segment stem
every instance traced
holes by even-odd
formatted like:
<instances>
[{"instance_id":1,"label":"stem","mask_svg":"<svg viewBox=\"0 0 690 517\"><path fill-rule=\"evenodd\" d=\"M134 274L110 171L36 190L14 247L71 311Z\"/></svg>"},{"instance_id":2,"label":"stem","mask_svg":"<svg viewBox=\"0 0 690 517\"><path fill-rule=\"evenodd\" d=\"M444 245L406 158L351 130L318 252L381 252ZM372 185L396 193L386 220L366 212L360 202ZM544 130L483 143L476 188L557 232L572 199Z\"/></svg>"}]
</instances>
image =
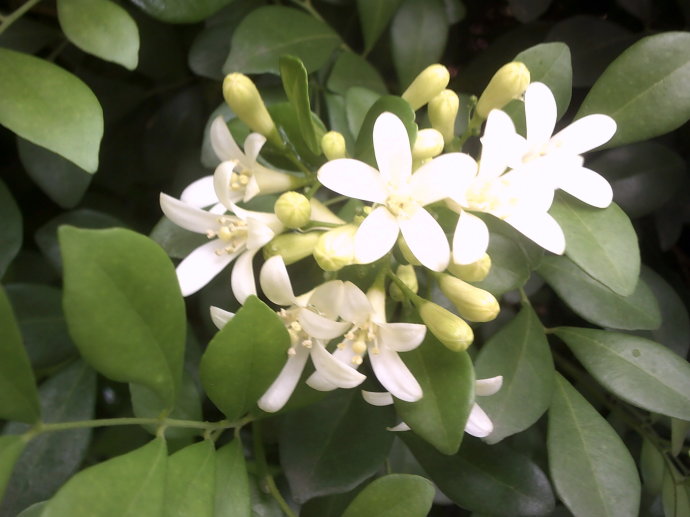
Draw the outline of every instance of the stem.
<instances>
[{"instance_id":1,"label":"stem","mask_svg":"<svg viewBox=\"0 0 690 517\"><path fill-rule=\"evenodd\" d=\"M260 485L264 487L265 489L276 501L285 515L289 517L297 517L287 503L278 489L272 476L268 468L261 433L260 422L256 421L252 426L255 457L257 467Z\"/></svg>"},{"instance_id":2,"label":"stem","mask_svg":"<svg viewBox=\"0 0 690 517\"><path fill-rule=\"evenodd\" d=\"M28 11L42 0L29 0L16 10L10 14L3 17L2 22L0 25L0 35L11 26L14 22L20 18Z\"/></svg>"}]
</instances>

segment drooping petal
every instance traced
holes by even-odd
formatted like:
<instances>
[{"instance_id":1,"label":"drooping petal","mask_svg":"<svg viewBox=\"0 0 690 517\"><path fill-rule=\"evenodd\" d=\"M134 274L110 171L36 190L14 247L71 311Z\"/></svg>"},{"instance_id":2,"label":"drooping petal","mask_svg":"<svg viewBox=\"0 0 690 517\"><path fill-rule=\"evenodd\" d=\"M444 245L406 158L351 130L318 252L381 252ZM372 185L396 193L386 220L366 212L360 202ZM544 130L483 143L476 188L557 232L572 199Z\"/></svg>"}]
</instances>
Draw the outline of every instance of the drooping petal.
<instances>
[{"instance_id":1,"label":"drooping petal","mask_svg":"<svg viewBox=\"0 0 690 517\"><path fill-rule=\"evenodd\" d=\"M244 155L232 136L225 121L222 116L218 116L213 121L210 128L210 137L211 145L218 158L222 161L233 160L237 160Z\"/></svg>"},{"instance_id":2,"label":"drooping petal","mask_svg":"<svg viewBox=\"0 0 690 517\"><path fill-rule=\"evenodd\" d=\"M318 339L330 340L342 335L351 327L351 323L346 321L338 322L320 315L308 309L304 309L299 312L298 320L306 332L311 336Z\"/></svg>"},{"instance_id":3,"label":"drooping petal","mask_svg":"<svg viewBox=\"0 0 690 517\"><path fill-rule=\"evenodd\" d=\"M275 237L276 233L273 229L262 222L252 217L246 220L247 226L247 239L246 244L247 248L256 250L261 248Z\"/></svg>"},{"instance_id":4,"label":"drooping petal","mask_svg":"<svg viewBox=\"0 0 690 517\"><path fill-rule=\"evenodd\" d=\"M347 364L340 361L331 355L320 342L316 341L312 344L311 355L312 361L316 369L328 383L341 388L350 388L360 385L367 377Z\"/></svg>"},{"instance_id":5,"label":"drooping petal","mask_svg":"<svg viewBox=\"0 0 690 517\"><path fill-rule=\"evenodd\" d=\"M465 432L473 436L481 438L488 436L493 430L493 425L487 414L480 408L478 404L474 403L471 409L469 417L465 427Z\"/></svg>"},{"instance_id":6,"label":"drooping petal","mask_svg":"<svg viewBox=\"0 0 690 517\"><path fill-rule=\"evenodd\" d=\"M527 135L527 141L530 148L537 148L542 146L549 142L554 129L557 117L557 107L554 96L549 88L544 83L536 82L529 85L525 93L525 112Z\"/></svg>"},{"instance_id":7,"label":"drooping petal","mask_svg":"<svg viewBox=\"0 0 690 517\"><path fill-rule=\"evenodd\" d=\"M321 391L330 391L335 389L338 387L329 380L318 370L307 378L306 384L316 390ZM358 367L352 363L352 359L354 356L354 352L352 351L352 347L348 346L341 349L339 348L333 352L332 357L347 366L355 369Z\"/></svg>"},{"instance_id":8,"label":"drooping petal","mask_svg":"<svg viewBox=\"0 0 690 517\"><path fill-rule=\"evenodd\" d=\"M346 196L367 201L380 203L384 202L388 195L388 190L382 176L377 170L365 163L357 160L344 158L330 161L323 165L318 172L318 180L329 189Z\"/></svg>"},{"instance_id":9,"label":"drooping petal","mask_svg":"<svg viewBox=\"0 0 690 517\"><path fill-rule=\"evenodd\" d=\"M371 405L378 406L386 406L394 404L393 396L388 392L374 392L363 390L362 389L361 394L365 401Z\"/></svg>"},{"instance_id":10,"label":"drooping petal","mask_svg":"<svg viewBox=\"0 0 690 517\"><path fill-rule=\"evenodd\" d=\"M218 199L228 210L232 210L232 205L242 199L244 194L243 189L232 189L231 186L232 175L236 165L234 161L223 161L215 169L213 177L214 190Z\"/></svg>"},{"instance_id":11,"label":"drooping petal","mask_svg":"<svg viewBox=\"0 0 690 517\"><path fill-rule=\"evenodd\" d=\"M283 259L280 255L276 255L266 260L261 269L259 277L260 284L265 296L275 304L283 306L290 306L296 304L296 300L289 276Z\"/></svg>"},{"instance_id":12,"label":"drooping petal","mask_svg":"<svg viewBox=\"0 0 690 517\"><path fill-rule=\"evenodd\" d=\"M218 218L219 216L193 206L163 193L160 193L160 205L163 212L169 219L177 225L183 228L198 233L206 234L209 229L214 231L219 227Z\"/></svg>"},{"instance_id":13,"label":"drooping petal","mask_svg":"<svg viewBox=\"0 0 690 517\"><path fill-rule=\"evenodd\" d=\"M243 304L250 295L256 295L256 288L254 280L253 263L253 259L259 249L245 251L238 257L233 269L231 277L231 287L236 300Z\"/></svg>"},{"instance_id":14,"label":"drooping petal","mask_svg":"<svg viewBox=\"0 0 690 517\"><path fill-rule=\"evenodd\" d=\"M356 285L346 280L343 285L344 292L340 315L345 320L357 324L361 324L365 322L373 310L370 303L364 292L359 289Z\"/></svg>"},{"instance_id":15,"label":"drooping petal","mask_svg":"<svg viewBox=\"0 0 690 517\"><path fill-rule=\"evenodd\" d=\"M616 123L611 117L601 114L592 114L584 117L575 121L552 137L551 145L560 152L564 152L578 155L595 148L609 141L616 131L617 127Z\"/></svg>"},{"instance_id":16,"label":"drooping petal","mask_svg":"<svg viewBox=\"0 0 690 517\"><path fill-rule=\"evenodd\" d=\"M365 219L359 227L354 238L355 259L360 263L365 264L373 262L389 252L395 243L399 233L399 226L395 217L384 206L379 206L372 211Z\"/></svg>"},{"instance_id":17,"label":"drooping petal","mask_svg":"<svg viewBox=\"0 0 690 517\"><path fill-rule=\"evenodd\" d=\"M231 254L224 253L216 254L216 250L221 250L225 245L225 243L217 239L200 246L192 251L178 266L176 271L181 290L183 296L188 296L196 292L203 287L233 260L241 252L245 250L242 248Z\"/></svg>"},{"instance_id":18,"label":"drooping petal","mask_svg":"<svg viewBox=\"0 0 690 517\"><path fill-rule=\"evenodd\" d=\"M487 250L489 242L489 232L485 223L479 218L463 210L460 214L453 238L453 262L461 265L473 263L480 259Z\"/></svg>"},{"instance_id":19,"label":"drooping petal","mask_svg":"<svg viewBox=\"0 0 690 517\"><path fill-rule=\"evenodd\" d=\"M295 355L289 356L283 368L278 376L267 390L258 401L257 404L263 411L270 412L275 412L281 409L286 403L294 391L309 356L309 350L300 346L295 348Z\"/></svg>"},{"instance_id":20,"label":"drooping petal","mask_svg":"<svg viewBox=\"0 0 690 517\"><path fill-rule=\"evenodd\" d=\"M561 228L555 219L547 213L541 212L531 213L528 212L524 213L517 213L506 218L505 221L510 224L521 233L545 249L556 254L562 254L565 250L565 237Z\"/></svg>"},{"instance_id":21,"label":"drooping petal","mask_svg":"<svg viewBox=\"0 0 690 517\"><path fill-rule=\"evenodd\" d=\"M446 269L450 258L450 248L445 234L439 224L426 209L420 207L412 213L411 217L399 217L398 221L403 237L413 255L426 267L434 271L442 271Z\"/></svg>"},{"instance_id":22,"label":"drooping petal","mask_svg":"<svg viewBox=\"0 0 690 517\"><path fill-rule=\"evenodd\" d=\"M314 289L308 299L308 304L313 306L321 314L328 318L335 320L340 314L340 310L344 294L343 287L343 282L339 280L333 280L322 284Z\"/></svg>"},{"instance_id":23,"label":"drooping petal","mask_svg":"<svg viewBox=\"0 0 690 517\"><path fill-rule=\"evenodd\" d=\"M210 308L210 315L213 323L219 330L223 328L236 314L219 308L220 307L212 306Z\"/></svg>"},{"instance_id":24,"label":"drooping petal","mask_svg":"<svg viewBox=\"0 0 690 517\"><path fill-rule=\"evenodd\" d=\"M209 175L201 178L193 182L185 188L181 194L180 199L181 201L193 206L200 208L207 207L218 203L218 199L215 193L213 182L213 175Z\"/></svg>"},{"instance_id":25,"label":"drooping petal","mask_svg":"<svg viewBox=\"0 0 690 517\"><path fill-rule=\"evenodd\" d=\"M475 176L477 169L477 165L473 158L466 154L460 153L449 153L440 156L423 165L410 177L410 185L411 195L423 206L448 197L455 197L461 195Z\"/></svg>"},{"instance_id":26,"label":"drooping petal","mask_svg":"<svg viewBox=\"0 0 690 517\"><path fill-rule=\"evenodd\" d=\"M416 348L421 343L425 336L426 332L426 326L421 324L407 323L387 323L378 327L379 337L384 346L398 352L410 351Z\"/></svg>"},{"instance_id":27,"label":"drooping petal","mask_svg":"<svg viewBox=\"0 0 690 517\"><path fill-rule=\"evenodd\" d=\"M503 380L503 376L499 375L491 378L481 379L477 379L475 382L475 396L489 396L494 394L498 392L502 386Z\"/></svg>"},{"instance_id":28,"label":"drooping petal","mask_svg":"<svg viewBox=\"0 0 690 517\"><path fill-rule=\"evenodd\" d=\"M515 128L511 118L501 110L492 110L487 119L484 134L481 139L482 151L477 176L484 179L491 179L500 176L505 170L509 164L520 161L527 148L527 143L525 139L515 132Z\"/></svg>"},{"instance_id":29,"label":"drooping petal","mask_svg":"<svg viewBox=\"0 0 690 517\"><path fill-rule=\"evenodd\" d=\"M244 150L246 157L247 161L246 165L249 169L256 161L261 149L266 142L266 138L262 135L258 133L252 133L245 138L244 146Z\"/></svg>"},{"instance_id":30,"label":"drooping petal","mask_svg":"<svg viewBox=\"0 0 690 517\"><path fill-rule=\"evenodd\" d=\"M370 353L369 356L372 367L380 383L394 396L399 399L409 402L414 402L421 399L423 393L421 388L417 381L399 356L396 351L384 347L380 347L377 353Z\"/></svg>"},{"instance_id":31,"label":"drooping petal","mask_svg":"<svg viewBox=\"0 0 690 517\"><path fill-rule=\"evenodd\" d=\"M584 167L565 169L558 172L558 186L567 193L592 206L600 208L605 208L609 206L613 199L613 192L611 186L607 180L596 172Z\"/></svg>"},{"instance_id":32,"label":"drooping petal","mask_svg":"<svg viewBox=\"0 0 690 517\"><path fill-rule=\"evenodd\" d=\"M396 186L405 184L412 172L412 157L408 133L402 121L396 116L389 112L384 112L376 119L373 130L373 143L377 165L384 181Z\"/></svg>"}]
</instances>

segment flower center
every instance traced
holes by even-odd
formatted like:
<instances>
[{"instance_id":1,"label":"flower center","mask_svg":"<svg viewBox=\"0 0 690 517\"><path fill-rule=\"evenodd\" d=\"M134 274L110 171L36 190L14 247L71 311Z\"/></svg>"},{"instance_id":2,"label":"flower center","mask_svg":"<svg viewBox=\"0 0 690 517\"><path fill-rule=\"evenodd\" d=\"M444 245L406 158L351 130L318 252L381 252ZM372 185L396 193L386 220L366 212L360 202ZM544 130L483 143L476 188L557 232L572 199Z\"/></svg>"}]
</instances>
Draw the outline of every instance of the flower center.
<instances>
[{"instance_id":1,"label":"flower center","mask_svg":"<svg viewBox=\"0 0 690 517\"><path fill-rule=\"evenodd\" d=\"M311 337L304 329L298 320L300 308L298 307L294 307L289 309L282 309L276 313L283 320L291 340L291 346L288 350L288 355L294 356L296 353L296 347L301 345L306 348L311 349L313 343Z\"/></svg>"},{"instance_id":2,"label":"flower center","mask_svg":"<svg viewBox=\"0 0 690 517\"><path fill-rule=\"evenodd\" d=\"M352 364L357 366L362 364L363 360L363 356L369 348L371 353L378 354L379 350L375 324L368 319L366 323L359 325L354 325L344 336L345 339L336 346L340 349L344 349L350 346L354 355L351 360Z\"/></svg>"},{"instance_id":3,"label":"flower center","mask_svg":"<svg viewBox=\"0 0 690 517\"><path fill-rule=\"evenodd\" d=\"M515 194L509 181L498 177L497 179L483 180L478 179L474 181L467 191L465 197L468 209L490 213L498 217L504 217L511 213L511 208L517 204L519 199Z\"/></svg>"},{"instance_id":4,"label":"flower center","mask_svg":"<svg viewBox=\"0 0 690 517\"><path fill-rule=\"evenodd\" d=\"M215 251L216 255L221 255L225 253L234 253L238 248L246 243L248 231L246 222L236 217L225 216L221 216L217 218L218 226L218 230L207 230L206 234L209 239L217 238L226 243L226 246Z\"/></svg>"},{"instance_id":5,"label":"flower center","mask_svg":"<svg viewBox=\"0 0 690 517\"><path fill-rule=\"evenodd\" d=\"M235 167L230 177L230 189L234 191L242 190L246 188L249 183L253 174L252 170L245 168L238 162L236 162Z\"/></svg>"},{"instance_id":6,"label":"flower center","mask_svg":"<svg viewBox=\"0 0 690 517\"><path fill-rule=\"evenodd\" d=\"M387 208L394 216L399 217L410 218L419 207L418 203L415 199L408 195L392 194L388 196L385 202Z\"/></svg>"}]
</instances>

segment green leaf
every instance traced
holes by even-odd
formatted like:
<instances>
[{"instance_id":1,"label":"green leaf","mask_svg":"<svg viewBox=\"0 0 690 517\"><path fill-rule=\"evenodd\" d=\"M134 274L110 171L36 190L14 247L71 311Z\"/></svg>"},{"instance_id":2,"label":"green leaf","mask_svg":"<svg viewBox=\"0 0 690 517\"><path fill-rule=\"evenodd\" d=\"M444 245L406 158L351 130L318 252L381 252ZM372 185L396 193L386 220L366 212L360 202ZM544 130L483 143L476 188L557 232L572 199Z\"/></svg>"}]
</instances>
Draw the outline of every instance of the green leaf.
<instances>
[{"instance_id":1,"label":"green leaf","mask_svg":"<svg viewBox=\"0 0 690 517\"><path fill-rule=\"evenodd\" d=\"M164 506L164 517L214 517L214 512L216 461L216 452L212 441L205 440L179 450L168 458L166 484L166 494Z\"/></svg>"},{"instance_id":2,"label":"green leaf","mask_svg":"<svg viewBox=\"0 0 690 517\"><path fill-rule=\"evenodd\" d=\"M17 460L27 444L27 440L23 436L15 435L5 435L0 437L0 501L2 500L4 492L13 469Z\"/></svg>"},{"instance_id":3,"label":"green leaf","mask_svg":"<svg viewBox=\"0 0 690 517\"><path fill-rule=\"evenodd\" d=\"M279 442L282 465L294 499L300 503L314 497L348 491L375 474L388 454L394 435L385 428L393 423L393 407L375 407L365 403L358 390L338 390L331 393L325 398L303 409L289 413L285 417Z\"/></svg>"},{"instance_id":4,"label":"green leaf","mask_svg":"<svg viewBox=\"0 0 690 517\"><path fill-rule=\"evenodd\" d=\"M346 94L348 89L352 87L362 87L383 95L387 93L386 85L377 69L366 60L353 52L345 51L340 54L333 66L326 85L329 90L342 95ZM367 5L379 5L379 3L373 2L367 2Z\"/></svg>"},{"instance_id":5,"label":"green leaf","mask_svg":"<svg viewBox=\"0 0 690 517\"><path fill-rule=\"evenodd\" d=\"M365 487L350 504L341 517L425 517L431 508L435 493L434 485L428 480L420 476L405 474L390 474L376 479Z\"/></svg>"},{"instance_id":6,"label":"green leaf","mask_svg":"<svg viewBox=\"0 0 690 517\"><path fill-rule=\"evenodd\" d=\"M615 293L588 275L568 258L556 256L545 256L537 271L556 292L561 299L577 314L588 321L601 326L624 330L655 329L662 323L658 305L652 292L643 280L639 280L633 293L628 296L622 296Z\"/></svg>"},{"instance_id":7,"label":"green leaf","mask_svg":"<svg viewBox=\"0 0 690 517\"><path fill-rule=\"evenodd\" d=\"M202 383L209 397L230 421L236 420L250 410L273 382L281 370L287 357L287 351L290 345L290 339L283 323L273 310L255 296L250 296L239 311L211 341L202 358L200 367Z\"/></svg>"},{"instance_id":8,"label":"green leaf","mask_svg":"<svg viewBox=\"0 0 690 517\"><path fill-rule=\"evenodd\" d=\"M681 452L687 435L690 430L690 421L671 418L671 454L674 456L678 456Z\"/></svg>"},{"instance_id":9,"label":"green leaf","mask_svg":"<svg viewBox=\"0 0 690 517\"><path fill-rule=\"evenodd\" d=\"M7 268L19 251L22 244L23 232L22 215L11 193L7 188L4 182L0 179L0 277L3 276Z\"/></svg>"},{"instance_id":10,"label":"green leaf","mask_svg":"<svg viewBox=\"0 0 690 517\"><path fill-rule=\"evenodd\" d=\"M33 373L25 350L22 343L22 338L9 301L4 290L0 286L0 356L2 360L0 364L0 418L30 423L37 421L40 417L39 401Z\"/></svg>"},{"instance_id":11,"label":"green leaf","mask_svg":"<svg viewBox=\"0 0 690 517\"><path fill-rule=\"evenodd\" d=\"M21 137L63 156L88 172L95 172L98 167L98 151L103 132L103 115L99 102L88 86L74 75L47 61L28 55L0 48L0 123Z\"/></svg>"},{"instance_id":12,"label":"green leaf","mask_svg":"<svg viewBox=\"0 0 690 517\"><path fill-rule=\"evenodd\" d=\"M439 61L445 48L449 29L444 6L442 0L405 0L396 13L391 25L391 37L393 60L401 89L403 91L424 68Z\"/></svg>"},{"instance_id":13,"label":"green leaf","mask_svg":"<svg viewBox=\"0 0 690 517\"><path fill-rule=\"evenodd\" d=\"M290 145L294 147L301 159L303 164L308 167L318 168L323 162L324 158L319 154L313 153L307 144L301 129L296 109L291 103L285 102L269 105L268 110L275 123L278 127L281 134L285 136ZM269 142L262 149L262 154L267 160L272 161L276 158L281 159L285 155ZM317 135L317 139L320 143L320 135L324 134L325 130L322 122L316 115L312 113L312 124L314 125ZM284 168L295 170L294 164L287 162Z\"/></svg>"},{"instance_id":14,"label":"green leaf","mask_svg":"<svg viewBox=\"0 0 690 517\"><path fill-rule=\"evenodd\" d=\"M286 55L279 58L280 76L287 96L290 102L294 107L302 137L309 148L314 154L320 154L320 138L317 137L316 129L313 123L309 98L308 77L306 69L300 59L293 56Z\"/></svg>"},{"instance_id":15,"label":"green leaf","mask_svg":"<svg viewBox=\"0 0 690 517\"><path fill-rule=\"evenodd\" d=\"M640 472L642 477L644 490L646 494L654 495L661 494L663 477L665 468L665 462L664 457L652 443L647 439L643 439L640 455Z\"/></svg>"},{"instance_id":16,"label":"green leaf","mask_svg":"<svg viewBox=\"0 0 690 517\"><path fill-rule=\"evenodd\" d=\"M143 384L156 392L169 408L173 406L181 380L185 338L185 310L176 275L172 264L161 248L145 236L123 229L85 230L64 226L58 230L64 265L64 292L63 305L71 336L85 359L102 374L117 381Z\"/></svg>"},{"instance_id":17,"label":"green leaf","mask_svg":"<svg viewBox=\"0 0 690 517\"><path fill-rule=\"evenodd\" d=\"M631 46L610 64L592 88L579 109L576 118L595 113L602 113L610 116L617 122L618 130L606 146L611 147L648 139L676 129L690 118L690 91L685 87L690 80L690 32L666 32L643 38Z\"/></svg>"},{"instance_id":18,"label":"green leaf","mask_svg":"<svg viewBox=\"0 0 690 517\"><path fill-rule=\"evenodd\" d=\"M403 1L401 0L379 0L373 2L369 0L357 0L357 7L360 23L365 45L364 52L365 56L372 49L382 33L388 25L393 15Z\"/></svg>"},{"instance_id":19,"label":"green leaf","mask_svg":"<svg viewBox=\"0 0 690 517\"><path fill-rule=\"evenodd\" d=\"M47 501L43 501L32 505L21 512L17 517L41 517L43 510L47 504Z\"/></svg>"},{"instance_id":20,"label":"green leaf","mask_svg":"<svg viewBox=\"0 0 690 517\"><path fill-rule=\"evenodd\" d=\"M300 58L309 73L318 70L327 61L331 54L341 42L340 37L326 24L310 16L295 9L279 6L267 6L256 9L243 20L233 34L230 54L222 68L224 73L236 72L251 73L279 73L279 57L288 54Z\"/></svg>"},{"instance_id":21,"label":"green leaf","mask_svg":"<svg viewBox=\"0 0 690 517\"><path fill-rule=\"evenodd\" d=\"M251 517L249 481L241 441L236 437L232 442L219 449L216 453L215 512L214 517Z\"/></svg>"},{"instance_id":22,"label":"green leaf","mask_svg":"<svg viewBox=\"0 0 690 517\"><path fill-rule=\"evenodd\" d=\"M201 21L220 9L225 6L233 2L233 0L130 0L135 4L152 17L164 22L177 23L192 23Z\"/></svg>"},{"instance_id":23,"label":"green leaf","mask_svg":"<svg viewBox=\"0 0 690 517\"><path fill-rule=\"evenodd\" d=\"M76 46L86 52L101 58L121 65L130 70L136 69L138 62L139 38L138 27L127 11L115 3L108 0L57 0L57 6L59 23L66 37Z\"/></svg>"},{"instance_id":24,"label":"green leaf","mask_svg":"<svg viewBox=\"0 0 690 517\"><path fill-rule=\"evenodd\" d=\"M481 407L487 413L494 425L494 430L486 439L487 443L496 443L506 437L526 429L536 422L547 409L551 398L554 370L553 359L539 319L531 307L526 304L517 316L492 337L482 348L476 360L476 369L478 378L487 378L503 375L503 385L497 393L480 400Z\"/></svg>"},{"instance_id":25,"label":"green leaf","mask_svg":"<svg viewBox=\"0 0 690 517\"><path fill-rule=\"evenodd\" d=\"M635 336L607 331L591 329L564 327L554 331L558 337L564 340L573 353L593 377L607 389L622 399L644 409L685 420L690 420L690 364L682 358L655 342Z\"/></svg>"},{"instance_id":26,"label":"green leaf","mask_svg":"<svg viewBox=\"0 0 690 517\"><path fill-rule=\"evenodd\" d=\"M690 516L690 485L687 480L680 479L670 472L666 471L664 477L662 489L662 503L665 517L686 517Z\"/></svg>"},{"instance_id":27,"label":"green leaf","mask_svg":"<svg viewBox=\"0 0 690 517\"><path fill-rule=\"evenodd\" d=\"M498 517L539 516L549 515L554 507L554 498L548 479L542 470L531 460L503 444L487 445L477 439L469 437L464 440L459 452L453 456L443 455L411 433L406 432L399 435L411 450L417 460L443 493L461 507L474 512Z\"/></svg>"},{"instance_id":28,"label":"green leaf","mask_svg":"<svg viewBox=\"0 0 690 517\"><path fill-rule=\"evenodd\" d=\"M563 230L566 240L566 255L588 274L622 296L630 295L634 291L639 278L640 264L640 256L636 233L627 215L614 203L605 209L595 208L565 196L558 196L552 206L551 213Z\"/></svg>"},{"instance_id":29,"label":"green leaf","mask_svg":"<svg viewBox=\"0 0 690 517\"><path fill-rule=\"evenodd\" d=\"M345 97L345 113L349 131L354 138L359 135L364 121L368 112L371 108L382 95L365 88L356 87L352 87L347 90Z\"/></svg>"},{"instance_id":30,"label":"green leaf","mask_svg":"<svg viewBox=\"0 0 690 517\"><path fill-rule=\"evenodd\" d=\"M500 234L491 233L487 252L491 258L491 268L487 277L480 282L473 282L473 284L498 296L521 287L526 283L530 275L530 266L523 250L516 242Z\"/></svg>"},{"instance_id":31,"label":"green leaf","mask_svg":"<svg viewBox=\"0 0 690 517\"><path fill-rule=\"evenodd\" d=\"M509 4L510 11L516 19L522 23L526 23L533 22L546 11L551 3L551 0L509 0L508 4Z\"/></svg>"},{"instance_id":32,"label":"green leaf","mask_svg":"<svg viewBox=\"0 0 690 517\"><path fill-rule=\"evenodd\" d=\"M156 225L152 229L149 237L160 245L171 258L183 259L198 247L208 242L208 238L204 235L187 230L178 226L166 217L162 217Z\"/></svg>"},{"instance_id":33,"label":"green leaf","mask_svg":"<svg viewBox=\"0 0 690 517\"><path fill-rule=\"evenodd\" d=\"M148 515L153 516L162 515L165 498L166 472L166 443L159 437L146 445L124 455L114 458L81 471L68 481L48 503L40 517L72 517L76 515L88 515L92 517L131 517Z\"/></svg>"},{"instance_id":34,"label":"green leaf","mask_svg":"<svg viewBox=\"0 0 690 517\"><path fill-rule=\"evenodd\" d=\"M423 396L418 402L407 402L395 399L395 407L402 420L417 434L445 454L453 454L457 452L464 434L464 430L474 398L474 383L475 377L471 360L466 352L454 352L449 350L428 333L428 336L419 348L404 354L405 362L422 388Z\"/></svg>"},{"instance_id":35,"label":"green leaf","mask_svg":"<svg viewBox=\"0 0 690 517\"><path fill-rule=\"evenodd\" d=\"M549 412L547 445L550 471L556 491L560 498L574 515L612 517L637 517L640 498L640 483L635 463L626 447L618 435L604 419L563 377L557 374L552 403Z\"/></svg>"}]
</instances>

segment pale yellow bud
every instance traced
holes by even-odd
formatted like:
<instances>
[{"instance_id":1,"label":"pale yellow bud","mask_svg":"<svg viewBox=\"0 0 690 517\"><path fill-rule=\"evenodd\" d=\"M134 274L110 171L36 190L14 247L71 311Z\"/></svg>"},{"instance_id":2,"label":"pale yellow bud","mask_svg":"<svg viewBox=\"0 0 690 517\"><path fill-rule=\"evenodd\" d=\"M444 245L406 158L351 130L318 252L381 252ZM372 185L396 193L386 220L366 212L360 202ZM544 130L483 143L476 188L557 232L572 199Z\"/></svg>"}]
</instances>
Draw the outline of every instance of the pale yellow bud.
<instances>
[{"instance_id":1,"label":"pale yellow bud","mask_svg":"<svg viewBox=\"0 0 690 517\"><path fill-rule=\"evenodd\" d=\"M450 74L445 66L439 64L435 64L429 66L418 75L409 86L402 95L402 98L406 100L415 111L424 105L446 88L450 80Z\"/></svg>"},{"instance_id":2,"label":"pale yellow bud","mask_svg":"<svg viewBox=\"0 0 690 517\"><path fill-rule=\"evenodd\" d=\"M288 228L295 229L300 228L309 222L311 217L311 205L309 199L301 193L290 191L282 194L277 200L274 206L274 211L279 220Z\"/></svg>"},{"instance_id":3,"label":"pale yellow bud","mask_svg":"<svg viewBox=\"0 0 690 517\"><path fill-rule=\"evenodd\" d=\"M333 160L347 157L346 143L342 134L336 131L329 131L321 138L321 149L328 160Z\"/></svg>"},{"instance_id":4,"label":"pale yellow bud","mask_svg":"<svg viewBox=\"0 0 690 517\"><path fill-rule=\"evenodd\" d=\"M414 160L425 160L437 156L443 151L444 145L444 139L442 134L434 129L431 128L418 131L416 140L412 149L412 155Z\"/></svg>"},{"instance_id":5,"label":"pale yellow bud","mask_svg":"<svg viewBox=\"0 0 690 517\"><path fill-rule=\"evenodd\" d=\"M487 322L495 319L500 310L499 304L495 297L487 291L471 285L451 275L445 274L439 274L439 286L441 290L446 296L455 306L461 316L469 321L480 322Z\"/></svg>"},{"instance_id":6,"label":"pale yellow bud","mask_svg":"<svg viewBox=\"0 0 690 517\"><path fill-rule=\"evenodd\" d=\"M273 120L268 112L259 92L251 79L242 73L231 73L226 76L223 82L223 93L225 100L235 114L252 130L265 136L275 143L282 144Z\"/></svg>"},{"instance_id":7,"label":"pale yellow bud","mask_svg":"<svg viewBox=\"0 0 690 517\"><path fill-rule=\"evenodd\" d=\"M409 265L399 265L396 271L396 276L414 293L418 293L418 282L414 266L407 264ZM394 300L400 302L407 298L398 285L391 283L389 287L389 293Z\"/></svg>"},{"instance_id":8,"label":"pale yellow bud","mask_svg":"<svg viewBox=\"0 0 690 517\"><path fill-rule=\"evenodd\" d=\"M316 244L313 250L314 257L320 267L326 271L337 271L343 267L354 263L354 236L357 230L357 225L348 224L328 231L322 234Z\"/></svg>"},{"instance_id":9,"label":"pale yellow bud","mask_svg":"<svg viewBox=\"0 0 690 517\"><path fill-rule=\"evenodd\" d=\"M489 255L485 253L478 261L464 265L456 264L451 261L448 267L448 271L459 278L468 282L478 282L484 280L489 274L491 267L491 259Z\"/></svg>"},{"instance_id":10,"label":"pale yellow bud","mask_svg":"<svg viewBox=\"0 0 690 517\"><path fill-rule=\"evenodd\" d=\"M474 337L472 329L463 319L444 308L432 302L426 301L419 308L419 314L427 328L449 349L455 351L461 351L465 350L472 344Z\"/></svg>"},{"instance_id":11,"label":"pale yellow bud","mask_svg":"<svg viewBox=\"0 0 690 517\"><path fill-rule=\"evenodd\" d=\"M511 62L500 68L492 78L479 99L476 108L476 113L483 119L487 119L489 112L493 109L501 109L512 100L520 98L527 88L530 82L530 72L526 65L520 62Z\"/></svg>"},{"instance_id":12,"label":"pale yellow bud","mask_svg":"<svg viewBox=\"0 0 690 517\"><path fill-rule=\"evenodd\" d=\"M446 144L453 140L455 133L455 123L459 108L459 97L453 90L446 89L433 98L428 104L428 114L432 127L441 133Z\"/></svg>"},{"instance_id":13,"label":"pale yellow bud","mask_svg":"<svg viewBox=\"0 0 690 517\"><path fill-rule=\"evenodd\" d=\"M309 232L307 233L286 233L277 236L266 245L263 249L264 258L270 258L271 256L280 255L283 259L286 265L294 263L308 256L312 253L315 246L322 232Z\"/></svg>"}]
</instances>

